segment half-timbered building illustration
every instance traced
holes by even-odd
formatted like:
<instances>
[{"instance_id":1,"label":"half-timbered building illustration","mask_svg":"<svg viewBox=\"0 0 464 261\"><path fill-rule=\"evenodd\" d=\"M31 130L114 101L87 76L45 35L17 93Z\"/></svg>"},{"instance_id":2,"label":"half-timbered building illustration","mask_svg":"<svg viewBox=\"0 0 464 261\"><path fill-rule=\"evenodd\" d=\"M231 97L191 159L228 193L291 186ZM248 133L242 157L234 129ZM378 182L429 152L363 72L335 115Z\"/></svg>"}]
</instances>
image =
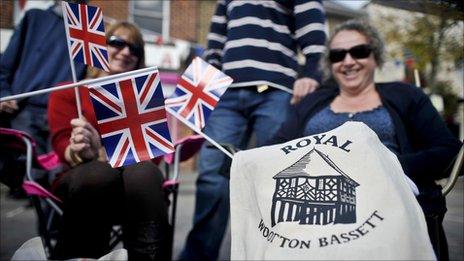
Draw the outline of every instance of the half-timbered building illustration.
<instances>
[{"instance_id":1,"label":"half-timbered building illustration","mask_svg":"<svg viewBox=\"0 0 464 261\"><path fill-rule=\"evenodd\" d=\"M342 171L327 155L314 148L299 160L273 177L276 181L276 188L273 197L271 213L271 221L272 226L280 222L299 222L299 224L306 224L325 225L331 223L356 223L356 188L359 184Z\"/></svg>"}]
</instances>

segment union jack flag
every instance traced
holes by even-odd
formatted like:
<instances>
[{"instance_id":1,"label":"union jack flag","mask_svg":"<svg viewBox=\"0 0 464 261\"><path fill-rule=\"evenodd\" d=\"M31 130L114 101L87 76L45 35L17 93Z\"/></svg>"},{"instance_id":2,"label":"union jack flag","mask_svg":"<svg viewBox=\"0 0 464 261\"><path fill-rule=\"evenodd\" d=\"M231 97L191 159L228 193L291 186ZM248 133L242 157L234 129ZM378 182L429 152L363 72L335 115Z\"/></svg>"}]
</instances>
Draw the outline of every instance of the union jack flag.
<instances>
[{"instance_id":1,"label":"union jack flag","mask_svg":"<svg viewBox=\"0 0 464 261\"><path fill-rule=\"evenodd\" d=\"M73 60L91 66L100 68L106 71L109 71L108 58L106 40L104 27L103 16L101 9L97 7L80 4L66 3L68 2L63 1L63 11L68 41L68 47L70 55Z\"/></svg>"},{"instance_id":2,"label":"union jack flag","mask_svg":"<svg viewBox=\"0 0 464 261\"><path fill-rule=\"evenodd\" d=\"M161 86L158 71L156 71L130 77L121 78L108 82L104 82L96 86L90 86L89 91L97 119L99 131L107 154L108 160L112 167L118 167L133 164L142 161L148 160L161 155L172 153L174 149L167 124L165 107L164 106L164 98Z\"/></svg>"},{"instance_id":3,"label":"union jack flag","mask_svg":"<svg viewBox=\"0 0 464 261\"><path fill-rule=\"evenodd\" d=\"M183 118L196 126L200 130L205 126L208 118L214 109L221 97L233 80L213 66L207 63L198 57L196 57L188 67L180 79L174 92L165 102L167 107Z\"/></svg>"}]
</instances>

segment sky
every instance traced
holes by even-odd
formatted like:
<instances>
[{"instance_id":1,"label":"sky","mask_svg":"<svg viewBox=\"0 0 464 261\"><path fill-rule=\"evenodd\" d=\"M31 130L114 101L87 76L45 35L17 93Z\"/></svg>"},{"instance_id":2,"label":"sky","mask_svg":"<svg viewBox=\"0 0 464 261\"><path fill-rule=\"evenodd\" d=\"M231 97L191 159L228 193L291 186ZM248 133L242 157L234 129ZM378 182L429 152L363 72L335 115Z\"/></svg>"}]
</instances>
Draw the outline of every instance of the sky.
<instances>
[{"instance_id":1,"label":"sky","mask_svg":"<svg viewBox=\"0 0 464 261\"><path fill-rule=\"evenodd\" d=\"M333 0L331 1L335 1L346 6L354 9L358 9L365 5L365 4L369 2L369 0Z\"/></svg>"}]
</instances>

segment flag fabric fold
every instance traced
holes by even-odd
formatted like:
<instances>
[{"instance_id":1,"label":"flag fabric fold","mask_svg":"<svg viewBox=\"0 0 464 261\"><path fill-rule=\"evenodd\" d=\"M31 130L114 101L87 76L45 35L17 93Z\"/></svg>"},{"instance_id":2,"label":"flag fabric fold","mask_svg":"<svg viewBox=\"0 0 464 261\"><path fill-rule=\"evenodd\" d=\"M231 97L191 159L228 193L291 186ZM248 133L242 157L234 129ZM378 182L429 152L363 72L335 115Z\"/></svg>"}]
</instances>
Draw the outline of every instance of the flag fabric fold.
<instances>
[{"instance_id":1,"label":"flag fabric fold","mask_svg":"<svg viewBox=\"0 0 464 261\"><path fill-rule=\"evenodd\" d=\"M67 35L67 39L70 56L74 61L102 69L108 72L109 68L107 48L106 40L103 17L103 13L99 7L90 6L82 4L74 4L63 1L63 15L65 23Z\"/></svg>"},{"instance_id":2,"label":"flag fabric fold","mask_svg":"<svg viewBox=\"0 0 464 261\"><path fill-rule=\"evenodd\" d=\"M155 69L153 71L114 79L94 85L89 86L90 95L98 123L98 127L107 155L108 160L112 167L118 167L132 164L166 154L174 152L174 149L167 123L163 92L160 82L159 72Z\"/></svg>"},{"instance_id":3,"label":"flag fabric fold","mask_svg":"<svg viewBox=\"0 0 464 261\"><path fill-rule=\"evenodd\" d=\"M176 114L175 116L182 118L200 130L205 126L208 118L216 106L221 97L233 80L229 77L213 66L207 63L197 56L188 67L179 81L174 92L165 102L169 112Z\"/></svg>"}]
</instances>

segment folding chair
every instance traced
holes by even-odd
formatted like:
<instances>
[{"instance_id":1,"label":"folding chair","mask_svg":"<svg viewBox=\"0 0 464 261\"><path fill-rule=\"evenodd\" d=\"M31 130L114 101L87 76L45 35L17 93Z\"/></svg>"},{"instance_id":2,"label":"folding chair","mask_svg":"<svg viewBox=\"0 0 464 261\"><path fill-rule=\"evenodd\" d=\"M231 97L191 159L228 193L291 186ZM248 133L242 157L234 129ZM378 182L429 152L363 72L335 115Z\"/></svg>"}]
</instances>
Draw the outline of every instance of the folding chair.
<instances>
[{"instance_id":1,"label":"folding chair","mask_svg":"<svg viewBox=\"0 0 464 261\"><path fill-rule=\"evenodd\" d=\"M38 220L38 230L39 234L42 239L46 254L49 257L53 256L53 252L58 234L57 223L63 214L63 212L60 206L62 202L59 198L54 195L41 184L36 181L32 173L32 168L34 167L48 171L50 171L60 166L59 158L53 151L47 154L39 155L35 154L35 148L36 144L34 140L31 136L24 132L12 129L0 128L0 146L2 150L13 151L22 154L26 154L26 159L25 166L26 172L22 186L26 193L30 197L37 214ZM111 231L110 248L114 248L122 239L122 229L118 226L114 226ZM24 175L22 172L17 175Z\"/></svg>"},{"instance_id":2,"label":"folding chair","mask_svg":"<svg viewBox=\"0 0 464 261\"><path fill-rule=\"evenodd\" d=\"M459 152L457 156L456 157L450 176L445 184L442 189L442 194L445 196L449 194L449 193L453 188L456 183L459 176L460 175L462 175L462 168L464 161L464 143L463 143Z\"/></svg>"},{"instance_id":3,"label":"folding chair","mask_svg":"<svg viewBox=\"0 0 464 261\"><path fill-rule=\"evenodd\" d=\"M200 135L192 135L184 138L174 143L175 152L170 154L165 155L163 159L166 165L166 176L167 178L163 185L163 188L168 195L171 195L171 201L170 222L172 231L171 244L171 256L173 251L173 245L175 226L176 212L178 191L179 187L179 182L180 164L185 161L189 159L197 153L201 147L201 146L204 141L203 137ZM172 177L170 177L170 167L172 167Z\"/></svg>"},{"instance_id":4,"label":"folding chair","mask_svg":"<svg viewBox=\"0 0 464 261\"><path fill-rule=\"evenodd\" d=\"M30 197L37 214L38 220L38 232L42 239L47 255L51 254L56 238L56 230L54 227L57 215L62 216L62 211L59 205L62 201L51 193L40 184L34 180L32 172L33 167L49 171L59 166L59 161L57 156L53 153L46 154L38 156L35 152L36 143L31 136L24 132L12 129L0 128L0 142L2 150L6 150L20 154L26 155L25 168L25 173L16 173L25 177L22 186L25 191Z\"/></svg>"},{"instance_id":5,"label":"folding chair","mask_svg":"<svg viewBox=\"0 0 464 261\"><path fill-rule=\"evenodd\" d=\"M440 225L442 217L435 215L426 215L426 218L429 218L428 225L429 233L431 240L436 252L438 261L447 258L448 249L449 246L446 244L446 240L443 240L443 236L440 231ZM445 197L449 194L454 187L457 181L459 176L462 175L462 168L464 160L464 144L462 144L460 150L456 156L453 163L451 172L449 177L435 182L442 187L441 194ZM448 167L445 171L449 171ZM434 222L429 220L437 220ZM446 250L446 253L442 252Z\"/></svg>"},{"instance_id":6,"label":"folding chair","mask_svg":"<svg viewBox=\"0 0 464 261\"><path fill-rule=\"evenodd\" d=\"M33 175L33 167L49 171L53 170L61 165L57 155L53 152L41 155L37 155L35 151L36 144L34 140L31 136L24 132L12 129L0 128L0 146L3 151L13 151L19 154L26 154L25 170L25 175L22 187L31 198L38 217L38 230L41 237L48 257L52 256L58 233L57 226L59 219L63 214L61 207L62 201L42 185L37 182ZM167 155L163 158L166 165L166 180L163 184L163 189L167 195L172 197L172 204L170 214L170 222L172 226L172 233L174 232L175 226L176 211L179 180L180 164L194 156L201 146L204 140L200 135L191 135L174 143L175 152ZM111 233L110 248L114 248L121 241L122 231L120 226L113 226ZM170 177L169 166L172 166L172 177ZM173 237L171 243L171 250L173 246ZM22 172L17 175L24 175Z\"/></svg>"}]
</instances>

